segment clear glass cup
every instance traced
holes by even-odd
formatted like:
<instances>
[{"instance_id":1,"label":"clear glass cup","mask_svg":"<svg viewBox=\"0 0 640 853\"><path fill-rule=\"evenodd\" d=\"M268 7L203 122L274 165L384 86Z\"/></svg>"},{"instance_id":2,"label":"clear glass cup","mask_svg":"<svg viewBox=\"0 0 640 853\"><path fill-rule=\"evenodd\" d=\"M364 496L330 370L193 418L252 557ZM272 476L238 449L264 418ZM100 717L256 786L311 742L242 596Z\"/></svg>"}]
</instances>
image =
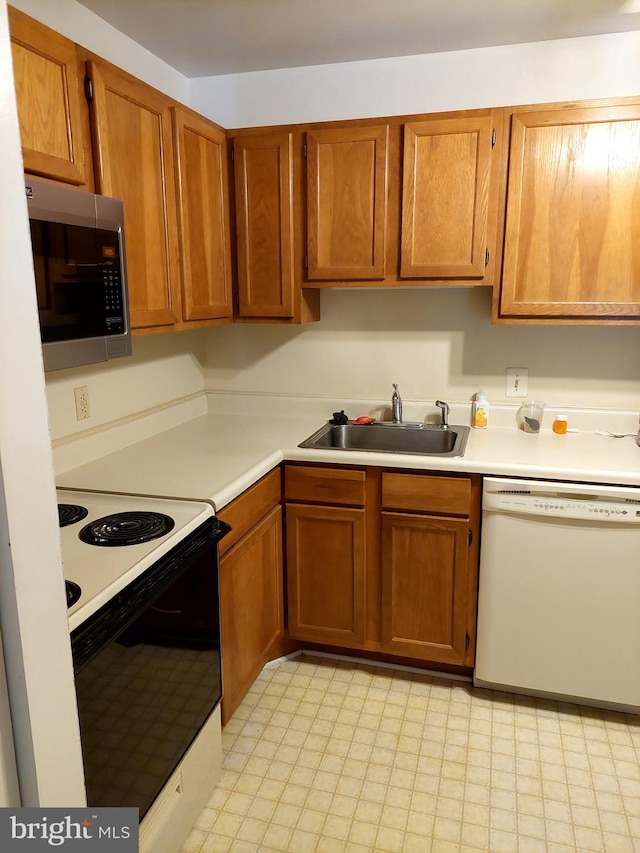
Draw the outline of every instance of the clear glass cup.
<instances>
[{"instance_id":1,"label":"clear glass cup","mask_svg":"<svg viewBox=\"0 0 640 853\"><path fill-rule=\"evenodd\" d=\"M528 433L536 433L540 432L543 415L546 403L537 401L527 401L520 406L516 416L519 427Z\"/></svg>"}]
</instances>

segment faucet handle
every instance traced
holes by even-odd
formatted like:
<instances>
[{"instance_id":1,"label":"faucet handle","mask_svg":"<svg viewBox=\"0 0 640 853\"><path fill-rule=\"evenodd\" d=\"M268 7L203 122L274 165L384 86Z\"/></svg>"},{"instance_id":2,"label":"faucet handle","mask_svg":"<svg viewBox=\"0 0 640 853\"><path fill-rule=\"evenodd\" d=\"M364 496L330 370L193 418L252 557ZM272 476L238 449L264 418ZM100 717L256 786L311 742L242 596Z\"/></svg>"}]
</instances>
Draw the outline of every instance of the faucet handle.
<instances>
[{"instance_id":1,"label":"faucet handle","mask_svg":"<svg viewBox=\"0 0 640 853\"><path fill-rule=\"evenodd\" d=\"M450 407L447 403L443 401L437 400L435 403L436 407L440 408L442 413L442 428L448 428L448 416L450 411Z\"/></svg>"}]
</instances>

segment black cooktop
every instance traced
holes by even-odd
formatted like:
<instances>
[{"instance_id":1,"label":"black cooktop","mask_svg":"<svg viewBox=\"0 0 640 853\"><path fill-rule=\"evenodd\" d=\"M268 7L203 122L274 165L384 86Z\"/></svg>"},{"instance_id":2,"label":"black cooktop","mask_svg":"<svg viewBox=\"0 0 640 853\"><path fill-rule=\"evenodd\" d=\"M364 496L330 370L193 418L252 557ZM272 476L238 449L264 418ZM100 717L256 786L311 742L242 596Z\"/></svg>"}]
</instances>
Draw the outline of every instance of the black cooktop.
<instances>
[{"instance_id":1,"label":"black cooktop","mask_svg":"<svg viewBox=\"0 0 640 853\"><path fill-rule=\"evenodd\" d=\"M88 515L88 510L84 507L80 505L68 504L59 502L58 507L59 521L60 527L64 527L82 520Z\"/></svg>"},{"instance_id":2,"label":"black cooktop","mask_svg":"<svg viewBox=\"0 0 640 853\"><path fill-rule=\"evenodd\" d=\"M81 589L79 585L71 581L65 580L66 593L67 599L67 607L70 607L78 601L81 595Z\"/></svg>"},{"instance_id":3,"label":"black cooktop","mask_svg":"<svg viewBox=\"0 0 640 853\"><path fill-rule=\"evenodd\" d=\"M176 523L170 516L157 512L135 511L115 513L95 520L84 526L78 534L81 541L91 545L111 547L133 545L147 542L163 536L170 532Z\"/></svg>"}]
</instances>

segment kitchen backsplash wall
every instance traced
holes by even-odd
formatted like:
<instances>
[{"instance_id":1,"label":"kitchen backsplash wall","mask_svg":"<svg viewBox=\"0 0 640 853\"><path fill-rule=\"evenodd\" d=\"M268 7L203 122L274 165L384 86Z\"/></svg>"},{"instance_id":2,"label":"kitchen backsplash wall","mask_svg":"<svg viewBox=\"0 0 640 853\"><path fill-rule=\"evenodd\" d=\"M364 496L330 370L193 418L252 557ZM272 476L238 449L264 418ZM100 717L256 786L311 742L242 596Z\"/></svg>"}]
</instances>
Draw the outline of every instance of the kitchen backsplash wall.
<instances>
[{"instance_id":1,"label":"kitchen backsplash wall","mask_svg":"<svg viewBox=\"0 0 640 853\"><path fill-rule=\"evenodd\" d=\"M204 365L207 348L205 329L184 332L133 338L133 358L118 359L104 364L47 373L46 380L51 436L54 441L129 418L143 412L168 405L204 391ZM76 421L74 388L84 385L88 386L90 419Z\"/></svg>"},{"instance_id":2,"label":"kitchen backsplash wall","mask_svg":"<svg viewBox=\"0 0 640 853\"><path fill-rule=\"evenodd\" d=\"M505 402L505 370L508 366L529 368L529 396L561 406L640 410L640 327L572 326L493 326L490 322L491 290L477 287L427 290L331 290L321 293L321 322L305 327L238 325L210 330L207 338L206 379L207 389L230 392L319 396L336 402L353 399L390 400L392 382L398 382L403 399L432 402L437 398L463 402L482 386L492 402Z\"/></svg>"},{"instance_id":3,"label":"kitchen backsplash wall","mask_svg":"<svg viewBox=\"0 0 640 853\"><path fill-rule=\"evenodd\" d=\"M133 338L133 358L46 374L50 427L54 442L131 419L144 412L168 406L207 391L322 397L330 404L351 399L385 400L391 396L391 382L398 382L404 400L433 403L437 398L464 403L482 386L493 403L505 402L505 367L529 368L529 397L562 406L640 410L640 327L494 326L490 323L491 290L483 288L428 289L325 291L321 295L321 322L304 327L244 324L187 332ZM74 387L88 385L91 418L77 422L75 415Z\"/></svg>"}]
</instances>

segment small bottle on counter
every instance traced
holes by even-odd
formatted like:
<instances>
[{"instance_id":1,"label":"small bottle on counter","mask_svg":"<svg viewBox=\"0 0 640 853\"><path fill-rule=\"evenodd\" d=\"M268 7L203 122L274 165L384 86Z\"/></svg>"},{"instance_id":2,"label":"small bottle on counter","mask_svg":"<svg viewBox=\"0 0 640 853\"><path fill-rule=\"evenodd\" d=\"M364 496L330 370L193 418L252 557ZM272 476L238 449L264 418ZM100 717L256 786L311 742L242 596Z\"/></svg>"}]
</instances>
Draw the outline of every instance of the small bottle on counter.
<instances>
[{"instance_id":1,"label":"small bottle on counter","mask_svg":"<svg viewBox=\"0 0 640 853\"><path fill-rule=\"evenodd\" d=\"M480 429L484 429L488 427L489 403L482 388L475 395L472 407L472 427Z\"/></svg>"},{"instance_id":2,"label":"small bottle on counter","mask_svg":"<svg viewBox=\"0 0 640 853\"><path fill-rule=\"evenodd\" d=\"M553 429L554 433L559 434L566 434L568 425L568 420L566 415L562 414L557 414L553 424Z\"/></svg>"}]
</instances>

